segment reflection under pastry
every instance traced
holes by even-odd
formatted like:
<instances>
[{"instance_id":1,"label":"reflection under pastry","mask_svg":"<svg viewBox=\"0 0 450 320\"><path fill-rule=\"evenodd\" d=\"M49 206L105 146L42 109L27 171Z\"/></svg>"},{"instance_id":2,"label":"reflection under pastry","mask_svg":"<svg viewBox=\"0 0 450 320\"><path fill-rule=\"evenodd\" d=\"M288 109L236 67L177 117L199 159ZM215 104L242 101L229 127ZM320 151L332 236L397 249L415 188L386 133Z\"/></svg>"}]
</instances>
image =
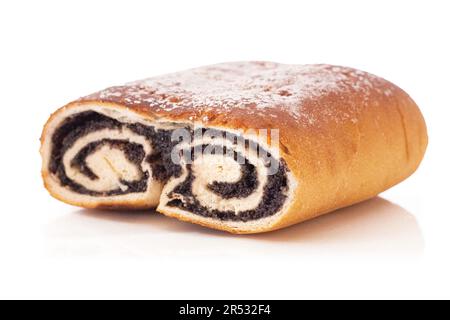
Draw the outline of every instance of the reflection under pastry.
<instances>
[{"instance_id":1,"label":"reflection under pastry","mask_svg":"<svg viewBox=\"0 0 450 320\"><path fill-rule=\"evenodd\" d=\"M59 218L48 224L45 231L48 241L47 248L52 256L142 256L147 257L181 255L192 255L205 257L220 256L240 256L262 258L268 255L284 255L290 257L297 257L306 254L330 255L361 254L371 256L387 256L404 257L421 255L425 246L419 226L414 216L399 206L379 197L370 200L348 207L289 228L264 234L252 235L232 235L167 218L154 212L142 211L119 212L98 210L78 210Z\"/></svg>"}]
</instances>

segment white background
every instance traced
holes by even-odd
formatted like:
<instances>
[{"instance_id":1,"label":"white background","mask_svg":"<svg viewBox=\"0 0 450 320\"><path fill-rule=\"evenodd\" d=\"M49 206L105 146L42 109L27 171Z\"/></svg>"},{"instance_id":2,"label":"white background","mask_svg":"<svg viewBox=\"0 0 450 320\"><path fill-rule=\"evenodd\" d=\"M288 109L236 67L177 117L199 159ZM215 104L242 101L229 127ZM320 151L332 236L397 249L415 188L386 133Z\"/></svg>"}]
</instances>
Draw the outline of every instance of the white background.
<instances>
[{"instance_id":1,"label":"white background","mask_svg":"<svg viewBox=\"0 0 450 320\"><path fill-rule=\"evenodd\" d=\"M0 298L283 298L450 298L450 275L449 145L450 41L450 1L289 1L91 1L0 1L0 112L1 117L0 250ZM39 135L51 111L78 97L106 87L150 76L207 64L235 60L270 60L287 63L326 63L353 66L382 76L405 88L421 107L429 128L430 143L423 165L411 178L372 200L279 232L250 236L234 236L205 229L148 213L86 211L60 203L47 194L40 179Z\"/></svg>"}]
</instances>

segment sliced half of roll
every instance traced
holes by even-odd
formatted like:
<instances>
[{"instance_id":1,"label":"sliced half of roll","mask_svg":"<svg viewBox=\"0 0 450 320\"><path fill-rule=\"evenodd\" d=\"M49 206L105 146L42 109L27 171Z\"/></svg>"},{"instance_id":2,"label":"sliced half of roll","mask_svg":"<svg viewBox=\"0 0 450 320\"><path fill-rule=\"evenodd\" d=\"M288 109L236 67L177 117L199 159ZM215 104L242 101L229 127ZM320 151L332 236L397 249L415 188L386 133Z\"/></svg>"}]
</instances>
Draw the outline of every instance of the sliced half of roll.
<instances>
[{"instance_id":1,"label":"sliced half of roll","mask_svg":"<svg viewBox=\"0 0 450 320\"><path fill-rule=\"evenodd\" d=\"M138 209L156 207L159 212L171 217L234 233L256 233L279 229L372 197L403 180L416 170L424 154L427 143L426 127L418 107L405 92L386 80L354 69L325 65L285 65L267 62L239 62L209 66L152 78L104 90L71 103L55 112L44 127L41 151L43 162L42 171L46 187L54 197L71 204L91 208L96 207Z\"/></svg>"}]
</instances>

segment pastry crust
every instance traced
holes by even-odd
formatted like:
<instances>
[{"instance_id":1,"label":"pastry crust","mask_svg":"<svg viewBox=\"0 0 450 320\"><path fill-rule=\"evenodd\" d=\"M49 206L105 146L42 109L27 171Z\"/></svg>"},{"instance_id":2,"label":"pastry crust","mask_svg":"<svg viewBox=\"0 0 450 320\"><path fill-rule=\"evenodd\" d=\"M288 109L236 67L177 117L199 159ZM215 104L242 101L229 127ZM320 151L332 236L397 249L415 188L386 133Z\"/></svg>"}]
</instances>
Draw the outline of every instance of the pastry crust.
<instances>
[{"instance_id":1,"label":"pastry crust","mask_svg":"<svg viewBox=\"0 0 450 320\"><path fill-rule=\"evenodd\" d=\"M45 184L50 193L60 200L84 207L143 208L155 205L142 201L106 201L99 203L88 203L69 201L54 190L50 182L45 157L45 148L50 138L49 131L55 117L71 108L89 108L93 105L122 110L148 122L177 123L230 130L279 129L279 155L286 163L289 170L291 193L282 210L270 219L263 219L248 223L231 223L203 217L178 209L160 205L158 211L168 216L209 227L235 233L258 233L279 229L370 198L400 182L413 173L421 162L427 146L427 134L425 122L417 105L402 89L383 79L364 72L349 68L325 65L285 65L268 62L236 62L204 67L149 79L123 86L110 88L78 100L59 110L51 116L42 133L43 174Z\"/></svg>"}]
</instances>

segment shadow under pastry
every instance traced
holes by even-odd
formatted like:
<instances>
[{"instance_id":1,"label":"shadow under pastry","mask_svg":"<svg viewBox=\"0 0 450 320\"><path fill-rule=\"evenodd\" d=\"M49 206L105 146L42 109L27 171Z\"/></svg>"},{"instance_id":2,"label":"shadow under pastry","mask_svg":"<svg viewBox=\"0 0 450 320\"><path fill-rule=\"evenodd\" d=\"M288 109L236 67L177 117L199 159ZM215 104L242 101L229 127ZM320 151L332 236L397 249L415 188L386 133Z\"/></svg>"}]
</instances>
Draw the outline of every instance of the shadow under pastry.
<instances>
[{"instance_id":1,"label":"shadow under pastry","mask_svg":"<svg viewBox=\"0 0 450 320\"><path fill-rule=\"evenodd\" d=\"M114 255L139 256L190 254L205 256L226 255L261 256L270 252L296 257L303 254L336 255L355 254L373 256L391 256L400 257L417 256L423 253L424 242L420 228L414 216L403 208L380 197L376 197L366 201L319 217L288 228L264 234L248 235L234 235L201 227L171 219L152 211L133 211L77 210L72 213L56 219L46 226L45 232L52 255L61 256L73 255L104 256Z\"/></svg>"}]
</instances>

